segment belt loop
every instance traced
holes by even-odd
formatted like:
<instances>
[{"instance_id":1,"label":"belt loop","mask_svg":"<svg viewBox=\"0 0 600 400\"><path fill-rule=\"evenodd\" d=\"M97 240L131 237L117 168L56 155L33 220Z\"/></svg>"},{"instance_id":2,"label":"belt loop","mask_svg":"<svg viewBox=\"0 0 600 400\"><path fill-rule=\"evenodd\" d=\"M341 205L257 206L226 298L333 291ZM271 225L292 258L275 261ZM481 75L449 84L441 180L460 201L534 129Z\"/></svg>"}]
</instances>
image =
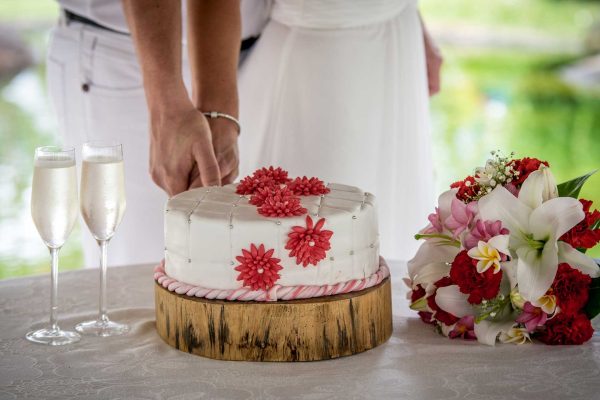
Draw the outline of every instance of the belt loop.
<instances>
[{"instance_id":1,"label":"belt loop","mask_svg":"<svg viewBox=\"0 0 600 400\"><path fill-rule=\"evenodd\" d=\"M68 26L68 20L67 22L66 12L64 8L61 8L59 14L58 21L58 25L62 27L64 27Z\"/></svg>"}]
</instances>

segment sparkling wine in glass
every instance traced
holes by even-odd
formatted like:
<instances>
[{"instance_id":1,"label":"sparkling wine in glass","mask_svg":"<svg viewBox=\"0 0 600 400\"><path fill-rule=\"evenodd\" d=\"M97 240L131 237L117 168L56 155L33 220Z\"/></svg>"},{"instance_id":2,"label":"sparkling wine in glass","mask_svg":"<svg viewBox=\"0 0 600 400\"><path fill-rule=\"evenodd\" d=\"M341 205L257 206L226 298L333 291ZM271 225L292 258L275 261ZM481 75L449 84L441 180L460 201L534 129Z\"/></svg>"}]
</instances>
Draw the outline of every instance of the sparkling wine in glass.
<instances>
[{"instance_id":1,"label":"sparkling wine in glass","mask_svg":"<svg viewBox=\"0 0 600 400\"><path fill-rule=\"evenodd\" d=\"M96 320L79 323L75 329L82 334L98 336L112 336L124 334L130 329L127 325L109 320L107 313L107 290L106 286L107 262L107 247L117 228L122 219L126 206L122 144L93 142L83 144L82 155L83 159L82 166L80 201L80 207L83 218L91 233L98 243L100 250L100 284L99 315Z\"/></svg>"},{"instance_id":2,"label":"sparkling wine in glass","mask_svg":"<svg viewBox=\"0 0 600 400\"><path fill-rule=\"evenodd\" d=\"M61 330L58 325L57 312L58 256L61 248L70 234L76 221L78 212L77 181L74 149L64 149L57 147L40 147L35 150L31 205L32 218L39 234L50 251L51 259L51 278L50 327L26 333L26 339L33 342L49 345L63 345L80 341L80 336L75 332Z\"/></svg>"}]
</instances>

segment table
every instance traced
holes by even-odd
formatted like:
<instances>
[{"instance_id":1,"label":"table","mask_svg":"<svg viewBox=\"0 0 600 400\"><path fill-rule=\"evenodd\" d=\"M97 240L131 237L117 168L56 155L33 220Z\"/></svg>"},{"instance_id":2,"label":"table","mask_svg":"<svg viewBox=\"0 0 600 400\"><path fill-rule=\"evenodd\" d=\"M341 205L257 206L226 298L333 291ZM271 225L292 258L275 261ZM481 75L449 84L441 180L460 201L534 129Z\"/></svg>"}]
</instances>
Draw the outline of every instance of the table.
<instances>
[{"instance_id":1,"label":"table","mask_svg":"<svg viewBox=\"0 0 600 400\"><path fill-rule=\"evenodd\" d=\"M85 338L71 346L52 348L29 343L22 337L30 328L46 322L48 311L49 277L41 276L0 281L0 399L25 398L61 399L76 398L111 399L119 398L136 399L335 399L521 399L600 399L600 336L583 346L552 347L541 344L525 345L499 345L495 348L441 337L412 316L406 305L404 285L401 281L405 265L391 262L394 299L394 333L388 343L365 353L335 360L307 363L260 363L215 361L180 352L163 343L154 328L152 265L145 265L111 268L109 272L109 294L110 316L130 324L133 328L128 336L108 338ZM59 297L61 326L69 327L96 314L98 270L80 270L60 274Z\"/></svg>"}]
</instances>

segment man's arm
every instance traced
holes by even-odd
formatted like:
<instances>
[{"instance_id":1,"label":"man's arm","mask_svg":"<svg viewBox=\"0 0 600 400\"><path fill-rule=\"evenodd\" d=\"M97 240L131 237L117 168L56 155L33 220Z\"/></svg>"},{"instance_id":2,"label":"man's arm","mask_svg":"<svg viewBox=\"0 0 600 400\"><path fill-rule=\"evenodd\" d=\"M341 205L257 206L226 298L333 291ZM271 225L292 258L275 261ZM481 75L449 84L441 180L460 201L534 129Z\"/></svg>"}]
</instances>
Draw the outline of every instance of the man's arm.
<instances>
[{"instance_id":1,"label":"man's arm","mask_svg":"<svg viewBox=\"0 0 600 400\"><path fill-rule=\"evenodd\" d=\"M193 82L193 90L192 99L198 110L205 112L214 111L222 112L238 118L237 70L240 48L241 27L240 16L240 0L203 1L195 0L188 0L188 50ZM215 152L219 165L223 184L231 183L237 177L239 160L237 143L238 131L234 122L218 118L209 120Z\"/></svg>"},{"instance_id":2,"label":"man's arm","mask_svg":"<svg viewBox=\"0 0 600 400\"><path fill-rule=\"evenodd\" d=\"M181 1L143 0L123 0L123 6L141 66L150 117L150 170L153 180L172 196L194 186L220 185L220 174L213 148L211 133L205 117L195 108L188 95L183 80L181 70Z\"/></svg>"}]
</instances>

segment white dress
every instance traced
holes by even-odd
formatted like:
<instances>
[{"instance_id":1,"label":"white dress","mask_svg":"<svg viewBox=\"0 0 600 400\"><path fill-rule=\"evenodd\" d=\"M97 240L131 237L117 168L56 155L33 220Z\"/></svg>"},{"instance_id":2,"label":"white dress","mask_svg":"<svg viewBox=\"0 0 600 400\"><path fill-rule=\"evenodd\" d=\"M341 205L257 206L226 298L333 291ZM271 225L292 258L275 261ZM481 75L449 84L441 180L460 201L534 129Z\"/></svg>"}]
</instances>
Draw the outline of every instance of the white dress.
<instances>
[{"instance_id":1,"label":"white dress","mask_svg":"<svg viewBox=\"0 0 600 400\"><path fill-rule=\"evenodd\" d=\"M242 131L240 139L241 177L262 166L273 165L287 169L292 176L302 175L317 176L326 181L351 184L377 195L381 245L381 254L391 259L410 259L418 246L413 236L424 224L433 207L433 174L429 126L427 81L422 31L415 0L275 0L270 19L259 40L239 70L240 112Z\"/></svg>"}]
</instances>

